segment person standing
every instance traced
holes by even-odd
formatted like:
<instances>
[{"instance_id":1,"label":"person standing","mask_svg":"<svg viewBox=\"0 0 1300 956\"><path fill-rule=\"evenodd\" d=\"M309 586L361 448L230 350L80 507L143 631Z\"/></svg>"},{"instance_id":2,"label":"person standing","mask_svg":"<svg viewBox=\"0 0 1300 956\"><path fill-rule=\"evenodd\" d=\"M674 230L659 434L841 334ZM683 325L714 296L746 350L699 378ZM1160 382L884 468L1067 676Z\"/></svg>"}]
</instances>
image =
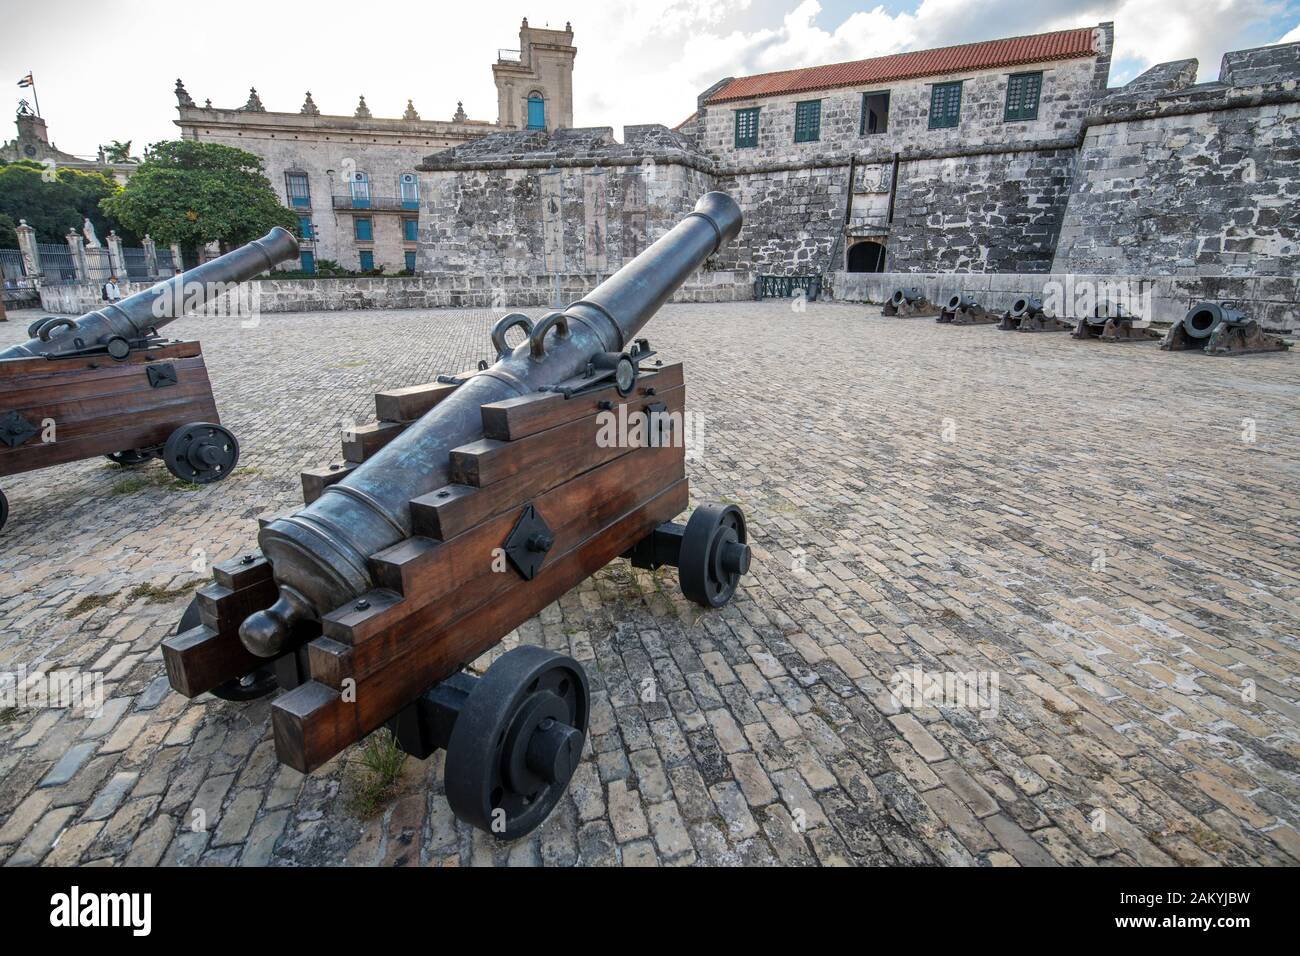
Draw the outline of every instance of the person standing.
<instances>
[{"instance_id":1,"label":"person standing","mask_svg":"<svg viewBox=\"0 0 1300 956\"><path fill-rule=\"evenodd\" d=\"M110 276L109 280L103 287L103 300L113 304L122 298L116 276Z\"/></svg>"}]
</instances>

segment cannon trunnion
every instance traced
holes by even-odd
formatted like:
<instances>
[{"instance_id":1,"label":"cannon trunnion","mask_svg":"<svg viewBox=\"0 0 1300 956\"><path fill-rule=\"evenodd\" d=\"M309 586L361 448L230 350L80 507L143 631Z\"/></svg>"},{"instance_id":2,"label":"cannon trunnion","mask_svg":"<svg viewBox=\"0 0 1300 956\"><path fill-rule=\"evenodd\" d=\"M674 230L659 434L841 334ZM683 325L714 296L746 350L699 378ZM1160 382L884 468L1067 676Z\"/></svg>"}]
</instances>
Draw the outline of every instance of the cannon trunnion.
<instances>
[{"instance_id":1,"label":"cannon trunnion","mask_svg":"<svg viewBox=\"0 0 1300 956\"><path fill-rule=\"evenodd\" d=\"M134 467L159 457L176 478L199 485L224 479L237 465L240 444L220 422L199 343L162 340L156 331L185 313L186 306L200 304L226 292L229 284L244 281L298 254L297 241L277 226L267 236L116 303L77 318L48 317L30 326L31 341L0 352L0 477L102 455L122 467ZM0 529L8 518L8 502L0 491Z\"/></svg>"},{"instance_id":2,"label":"cannon trunnion","mask_svg":"<svg viewBox=\"0 0 1300 956\"><path fill-rule=\"evenodd\" d=\"M740 230L740 210L731 198L708 194L684 221L581 301L536 323L521 314L505 316L493 331L496 364L375 395L377 420L346 435L341 462L302 473L305 509L262 526L262 549L214 568L214 584L198 592L195 614L162 647L171 685L189 698L208 691L235 700L283 689L271 707L276 752L282 762L309 773L367 734L387 726L403 749L420 757L445 748L447 799L461 820L509 840L540 825L565 790L582 754L591 707L583 666L561 652L526 645L507 650L479 676L465 671L521 624L621 555L641 568L677 567L683 595L705 608L721 607L732 598L752 559L744 517L735 506L698 505L683 525L672 520L687 510L685 383L681 364L662 364L638 330L695 268ZM504 339L516 327L527 339L512 350ZM359 562L347 552L371 547Z\"/></svg>"}]
</instances>

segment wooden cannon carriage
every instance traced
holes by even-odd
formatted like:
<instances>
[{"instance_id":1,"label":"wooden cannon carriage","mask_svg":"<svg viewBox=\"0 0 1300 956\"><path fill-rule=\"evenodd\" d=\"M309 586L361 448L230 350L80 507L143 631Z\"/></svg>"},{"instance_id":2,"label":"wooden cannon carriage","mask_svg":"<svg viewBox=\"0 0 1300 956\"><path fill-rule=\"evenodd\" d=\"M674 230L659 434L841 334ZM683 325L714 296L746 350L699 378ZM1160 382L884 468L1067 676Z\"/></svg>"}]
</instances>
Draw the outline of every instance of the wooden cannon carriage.
<instances>
[{"instance_id":1,"label":"wooden cannon carriage","mask_svg":"<svg viewBox=\"0 0 1300 956\"><path fill-rule=\"evenodd\" d=\"M0 477L102 455L127 468L160 457L176 478L193 483L209 483L226 477L238 463L239 445L234 435L221 425L200 345L196 342L165 341L156 330L184 314L185 306L198 304L298 253L296 239L278 227L265 237L138 294L75 319L54 316L39 320L28 329L31 341L0 353ZM8 501L0 491L0 529L8 518Z\"/></svg>"},{"instance_id":2,"label":"wooden cannon carriage","mask_svg":"<svg viewBox=\"0 0 1300 956\"><path fill-rule=\"evenodd\" d=\"M445 748L447 797L457 816L499 837L513 839L539 826L562 795L582 753L590 710L586 676L577 660L524 645L500 655L480 678L463 670L519 625L621 555L640 568L676 566L684 595L701 606L718 607L729 601L751 562L745 520L735 506L699 505L684 525L671 522L689 506L685 465L685 383L681 364L662 365L637 331L692 271L740 229L740 212L733 199L707 194L682 223L578 303L533 323L525 315L507 315L492 332L499 360L490 367L376 394L377 421L344 438L343 461L302 474L306 509L261 527L261 550L219 565L162 651L172 686L189 698L208 691L236 700L284 689L271 708L278 759L308 773L376 729L389 726L403 750L421 757ZM517 326L528 341L510 350L504 336Z\"/></svg>"}]
</instances>

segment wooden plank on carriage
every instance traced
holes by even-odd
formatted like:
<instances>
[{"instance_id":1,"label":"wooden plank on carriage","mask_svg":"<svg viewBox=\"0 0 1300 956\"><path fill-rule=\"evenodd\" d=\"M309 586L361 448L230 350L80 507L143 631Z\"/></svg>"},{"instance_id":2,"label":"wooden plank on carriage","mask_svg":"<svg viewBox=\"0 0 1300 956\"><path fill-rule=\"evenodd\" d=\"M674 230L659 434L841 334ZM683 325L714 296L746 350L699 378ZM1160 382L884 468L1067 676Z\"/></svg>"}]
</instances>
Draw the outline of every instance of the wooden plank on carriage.
<instances>
[{"instance_id":1,"label":"wooden plank on carriage","mask_svg":"<svg viewBox=\"0 0 1300 956\"><path fill-rule=\"evenodd\" d=\"M604 415L609 415L607 410L513 441L508 442L491 439L479 440L452 450L450 454L451 476L453 482L483 488L525 471L541 467L554 456L557 448L598 447ZM628 417L645 410L647 406L663 403L673 409L682 407L684 400L684 386L661 393L629 397L624 406ZM615 412L622 421L624 416L615 408Z\"/></svg>"},{"instance_id":2,"label":"wooden plank on carriage","mask_svg":"<svg viewBox=\"0 0 1300 956\"><path fill-rule=\"evenodd\" d=\"M342 444L342 452L345 460L354 464L362 463L399 435L408 426L404 423L389 421L379 421L353 427L348 432Z\"/></svg>"},{"instance_id":3,"label":"wooden plank on carriage","mask_svg":"<svg viewBox=\"0 0 1300 956\"><path fill-rule=\"evenodd\" d=\"M163 658L171 687L190 699L230 680L241 677L268 662L249 653L238 639L238 634L222 633L203 625L167 638L162 643Z\"/></svg>"},{"instance_id":4,"label":"wooden plank on carriage","mask_svg":"<svg viewBox=\"0 0 1300 956\"><path fill-rule=\"evenodd\" d=\"M130 375L137 367L155 362L195 358L202 355L200 343L196 341L170 343L149 349L133 351L126 359L105 364L105 355L50 359L43 356L25 358L0 360L0 379L19 378L41 384L62 384L73 385L89 369L112 375Z\"/></svg>"},{"instance_id":5,"label":"wooden plank on carriage","mask_svg":"<svg viewBox=\"0 0 1300 956\"><path fill-rule=\"evenodd\" d=\"M358 612L354 604L322 619L323 633L344 643L355 645L387 632L436 627L459 607L473 606L496 596L507 600L512 587L524 580L509 564L501 550L526 504L521 504L443 543L420 537L410 538L370 558L376 588L401 594L404 600L379 614L374 604ZM637 505L685 477L684 453L681 448L643 448L575 478L528 502L550 529L554 541L545 561L553 561L577 547ZM408 616L416 620L409 627L401 622Z\"/></svg>"},{"instance_id":6,"label":"wooden plank on carriage","mask_svg":"<svg viewBox=\"0 0 1300 956\"><path fill-rule=\"evenodd\" d=\"M345 461L318 468L304 470L300 475L302 483L304 503L310 504L317 500L326 488L340 481L349 474L357 467L357 463Z\"/></svg>"},{"instance_id":7,"label":"wooden plank on carriage","mask_svg":"<svg viewBox=\"0 0 1300 956\"><path fill-rule=\"evenodd\" d=\"M618 404L624 401L614 386L606 387L567 399L560 393L533 393L482 405L482 419L485 438L506 441L514 441L598 412L601 401L610 401ZM652 388L658 394L684 385L682 363L674 364L648 369L640 377L630 398L645 396Z\"/></svg>"},{"instance_id":8,"label":"wooden plank on carriage","mask_svg":"<svg viewBox=\"0 0 1300 956\"><path fill-rule=\"evenodd\" d=\"M238 627L248 615L271 605L278 594L269 563L259 553L252 553L253 561L245 562L242 557L219 563L214 568L215 583L200 590L197 595L203 625L164 639L162 649L170 682L181 693L193 697L230 680L241 677L268 661L247 652L239 638Z\"/></svg>"},{"instance_id":9,"label":"wooden plank on carriage","mask_svg":"<svg viewBox=\"0 0 1300 956\"><path fill-rule=\"evenodd\" d=\"M216 563L213 567L213 575L216 583L233 591L241 590L272 578L272 569L269 562L259 551L253 550L244 555Z\"/></svg>"},{"instance_id":10,"label":"wooden plank on carriage","mask_svg":"<svg viewBox=\"0 0 1300 956\"><path fill-rule=\"evenodd\" d=\"M626 454L633 449L623 445L600 446L597 442L581 441L553 449L551 454L530 468L483 488L462 484L450 484L412 500L410 505L414 534L446 541L483 521L591 469ZM683 411L684 389L676 388L659 395L670 413Z\"/></svg>"},{"instance_id":11,"label":"wooden plank on carriage","mask_svg":"<svg viewBox=\"0 0 1300 956\"><path fill-rule=\"evenodd\" d=\"M688 504L688 484L684 478L628 513L555 562L543 567L535 579L516 589L510 600L489 600L441 628L393 643L398 652L385 666L357 683L355 696L345 701L339 690L314 679L279 697L272 705L272 725L278 759L302 772L310 772L379 726L428 688L490 649L501 638L635 544L653 528L683 512ZM333 673L346 676L349 670L348 654L355 658L361 648L351 647L341 657Z\"/></svg>"},{"instance_id":12,"label":"wooden plank on carriage","mask_svg":"<svg viewBox=\"0 0 1300 956\"><path fill-rule=\"evenodd\" d=\"M375 394L376 416L379 420L409 423L421 417L460 387L453 383L434 382L384 390ZM478 374L476 370L461 373L453 378L460 380Z\"/></svg>"}]
</instances>

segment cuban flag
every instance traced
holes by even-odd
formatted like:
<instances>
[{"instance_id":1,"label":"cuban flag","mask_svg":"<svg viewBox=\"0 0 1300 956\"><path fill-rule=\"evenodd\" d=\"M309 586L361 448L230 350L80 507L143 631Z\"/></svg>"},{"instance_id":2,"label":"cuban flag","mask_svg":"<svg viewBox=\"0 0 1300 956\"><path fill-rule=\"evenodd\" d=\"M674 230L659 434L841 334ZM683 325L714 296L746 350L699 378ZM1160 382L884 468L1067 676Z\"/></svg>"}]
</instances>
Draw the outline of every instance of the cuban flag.
<instances>
[{"instance_id":1,"label":"cuban flag","mask_svg":"<svg viewBox=\"0 0 1300 956\"><path fill-rule=\"evenodd\" d=\"M33 87L34 83L33 74L30 72L18 81L17 86L21 88Z\"/></svg>"}]
</instances>

